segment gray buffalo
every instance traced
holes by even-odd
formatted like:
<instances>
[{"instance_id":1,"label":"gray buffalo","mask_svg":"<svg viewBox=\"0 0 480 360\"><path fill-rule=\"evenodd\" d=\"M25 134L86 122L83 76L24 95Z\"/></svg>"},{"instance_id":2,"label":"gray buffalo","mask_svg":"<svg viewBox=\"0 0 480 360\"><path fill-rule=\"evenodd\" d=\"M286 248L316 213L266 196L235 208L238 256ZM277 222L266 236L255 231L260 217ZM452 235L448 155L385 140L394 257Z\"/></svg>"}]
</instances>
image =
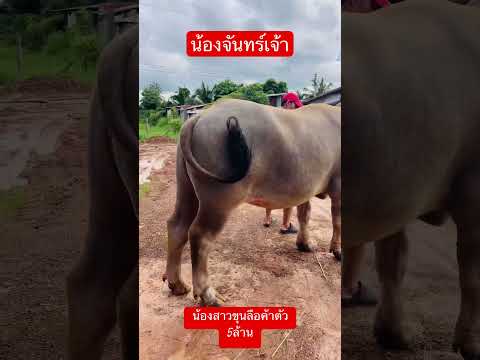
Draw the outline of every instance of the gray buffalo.
<instances>
[{"instance_id":1,"label":"gray buffalo","mask_svg":"<svg viewBox=\"0 0 480 360\"><path fill-rule=\"evenodd\" d=\"M84 250L81 257L69 275L67 283L69 326L69 358L73 360L100 359L104 343L117 318L117 305L122 338L122 349L125 359L138 359L138 208L138 27L134 27L116 39L105 49L99 62L96 85L91 99L89 139L89 177L90 199L89 228Z\"/></svg>"},{"instance_id":2,"label":"gray buffalo","mask_svg":"<svg viewBox=\"0 0 480 360\"><path fill-rule=\"evenodd\" d=\"M376 266L382 288L382 297L375 321L375 333L378 342L388 347L405 347L405 339L403 331L400 289L405 270L407 243L404 230L408 223L418 218L432 224L441 224L449 215L453 218L458 230L457 250L460 276L461 308L455 331L454 348L460 350L465 359L480 359L480 96L480 42L478 36L480 11L475 8L434 0L412 0L366 15L344 14L342 18L342 63L343 91L342 96L344 124L342 135L343 194L342 215L345 224L343 241L344 271L359 247L370 241L376 241Z\"/></svg>"},{"instance_id":3,"label":"gray buffalo","mask_svg":"<svg viewBox=\"0 0 480 360\"><path fill-rule=\"evenodd\" d=\"M266 208L275 209L297 206L300 229L296 242L298 249L304 251L313 251L313 245L309 238L307 226L310 214L310 199L315 196L320 197L330 196L332 200L332 214L334 229L330 251L340 254L340 198L341 194L340 167L341 157L340 131L341 125L340 108L322 104L313 104L294 110L286 110L242 100L224 100L214 105L199 115L187 121L182 128L177 153L177 196L175 210L168 222L168 256L166 272L164 278L175 295L186 294L190 289L181 278L180 269L181 256L185 243L189 240L191 247L193 285L194 297L200 296L201 302L206 305L219 305L215 292L208 282L207 263L208 247L223 227L229 214L243 202Z\"/></svg>"}]
</instances>

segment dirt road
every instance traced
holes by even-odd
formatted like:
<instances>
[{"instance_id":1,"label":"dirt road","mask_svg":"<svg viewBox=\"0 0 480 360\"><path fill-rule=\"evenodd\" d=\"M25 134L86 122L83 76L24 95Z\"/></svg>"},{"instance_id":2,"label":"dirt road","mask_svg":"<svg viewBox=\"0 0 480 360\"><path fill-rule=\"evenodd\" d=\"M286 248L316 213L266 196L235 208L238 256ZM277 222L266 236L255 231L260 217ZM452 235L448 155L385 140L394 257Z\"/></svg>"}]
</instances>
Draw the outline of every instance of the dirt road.
<instances>
[{"instance_id":1,"label":"dirt road","mask_svg":"<svg viewBox=\"0 0 480 360\"><path fill-rule=\"evenodd\" d=\"M87 151L87 120L89 90L70 82L49 80L33 80L21 83L16 90L3 92L0 104L0 208L3 212L0 216L0 231L2 242L0 252L2 263L0 282L0 312L1 316L0 337L0 359L65 359L66 324L65 277L78 256L86 233L88 204L86 159ZM107 344L105 359L119 359L119 344L114 336Z\"/></svg>"},{"instance_id":2,"label":"dirt road","mask_svg":"<svg viewBox=\"0 0 480 360\"><path fill-rule=\"evenodd\" d=\"M313 254L297 252L295 245L295 236L278 235L281 210L274 211L275 223L269 230L261 226L265 210L249 205L243 205L234 212L212 249L209 258L209 269L211 281L221 295L226 298L228 305L254 305L259 306L292 305L297 307L299 316L297 329L293 331L277 352L275 359L318 359L327 360L340 359L340 264L327 253L331 234L330 205L328 200L314 199L312 206L311 233L319 248L316 255L326 274L326 280L322 274L321 267ZM260 350L219 349L217 335L214 331L188 331L183 329L183 308L195 304L191 293L184 297L171 296L167 286L161 279L165 268L167 243L166 222L173 210L175 198L175 145L171 140L157 139L140 145L141 179L149 179L148 191L140 199L140 352L142 360L165 359L235 359L240 360L269 358L285 336L285 331L264 331ZM191 285L191 266L188 244L182 259L182 273L186 281Z\"/></svg>"}]
</instances>

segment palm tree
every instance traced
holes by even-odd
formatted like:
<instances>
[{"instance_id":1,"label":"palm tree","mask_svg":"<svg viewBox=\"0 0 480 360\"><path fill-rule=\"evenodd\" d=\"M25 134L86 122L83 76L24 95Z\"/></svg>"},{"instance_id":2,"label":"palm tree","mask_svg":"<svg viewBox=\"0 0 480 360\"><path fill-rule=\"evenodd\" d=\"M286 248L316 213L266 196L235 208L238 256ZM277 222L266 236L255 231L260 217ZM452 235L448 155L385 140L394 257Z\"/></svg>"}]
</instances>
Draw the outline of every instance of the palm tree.
<instances>
[{"instance_id":1,"label":"palm tree","mask_svg":"<svg viewBox=\"0 0 480 360\"><path fill-rule=\"evenodd\" d=\"M297 95L301 101L302 100L303 100L307 98L308 96L309 98L309 94L308 94L304 92L299 91L301 90L296 90Z\"/></svg>"},{"instance_id":2,"label":"palm tree","mask_svg":"<svg viewBox=\"0 0 480 360\"><path fill-rule=\"evenodd\" d=\"M303 89L304 95L304 96L307 95L307 97L314 97L319 96L325 93L329 90L330 90L333 85L332 83L328 82L327 83L323 77L319 80L317 72L316 74L315 72L314 77L311 81L312 81L312 88L314 89L305 88Z\"/></svg>"},{"instance_id":3,"label":"palm tree","mask_svg":"<svg viewBox=\"0 0 480 360\"><path fill-rule=\"evenodd\" d=\"M214 93L213 89L211 89L202 81L201 87L197 89L196 88L195 95L202 103L209 103L213 102L214 98Z\"/></svg>"},{"instance_id":4,"label":"palm tree","mask_svg":"<svg viewBox=\"0 0 480 360\"><path fill-rule=\"evenodd\" d=\"M200 103L195 99L196 98L191 96L190 91L188 88L184 87L179 87L177 93L170 98L171 102L176 105L194 105Z\"/></svg>"}]
</instances>

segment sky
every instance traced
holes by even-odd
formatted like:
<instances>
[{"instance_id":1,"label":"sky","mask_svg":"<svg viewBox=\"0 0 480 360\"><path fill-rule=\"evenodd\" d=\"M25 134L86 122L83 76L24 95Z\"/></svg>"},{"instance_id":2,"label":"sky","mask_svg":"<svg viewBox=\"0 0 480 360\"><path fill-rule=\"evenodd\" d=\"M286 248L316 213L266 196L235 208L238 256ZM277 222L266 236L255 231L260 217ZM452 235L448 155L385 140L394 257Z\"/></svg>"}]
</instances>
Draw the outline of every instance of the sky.
<instances>
[{"instance_id":1,"label":"sky","mask_svg":"<svg viewBox=\"0 0 480 360\"><path fill-rule=\"evenodd\" d=\"M156 81L160 85L163 95L167 97L175 92L179 86L186 86L192 91L200 86L202 81L211 87L217 82L228 79L241 83L263 82L269 78L286 81L290 91L298 90L311 85L311 80L315 73L336 85L340 85L340 1L335 0L174 0L140 0L140 89ZM186 55L185 43L186 33L192 30L289 30L294 32L295 52L291 58L233 58L229 57L217 58L190 57Z\"/></svg>"}]
</instances>

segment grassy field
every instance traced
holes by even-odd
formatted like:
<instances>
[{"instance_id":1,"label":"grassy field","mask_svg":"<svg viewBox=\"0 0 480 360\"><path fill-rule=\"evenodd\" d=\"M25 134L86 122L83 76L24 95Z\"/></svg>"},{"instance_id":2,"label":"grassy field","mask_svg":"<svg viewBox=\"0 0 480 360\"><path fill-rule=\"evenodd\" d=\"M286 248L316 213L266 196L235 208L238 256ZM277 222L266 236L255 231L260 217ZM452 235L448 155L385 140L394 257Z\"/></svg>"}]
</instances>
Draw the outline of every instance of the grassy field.
<instances>
[{"instance_id":1,"label":"grassy field","mask_svg":"<svg viewBox=\"0 0 480 360\"><path fill-rule=\"evenodd\" d=\"M93 83L96 73L96 69L92 66L84 72L79 65L75 64L65 72L66 59L61 55L55 56L49 55L42 51L35 52L23 49L23 64L21 80L25 80L33 77L54 78L63 78L76 80L82 83L88 84ZM16 48L1 41L0 42L0 85L8 85L13 84L16 80Z\"/></svg>"},{"instance_id":2,"label":"grassy field","mask_svg":"<svg viewBox=\"0 0 480 360\"><path fill-rule=\"evenodd\" d=\"M144 141L152 138L161 136L168 137L173 139L177 139L180 131L181 125L181 118L161 118L156 125L150 126L148 128L145 121L140 121L139 126L139 137L140 141Z\"/></svg>"},{"instance_id":3,"label":"grassy field","mask_svg":"<svg viewBox=\"0 0 480 360\"><path fill-rule=\"evenodd\" d=\"M146 196L150 193L151 189L150 187L150 183L146 182L148 183L144 183L139 186L139 192L140 198L142 198Z\"/></svg>"}]
</instances>

